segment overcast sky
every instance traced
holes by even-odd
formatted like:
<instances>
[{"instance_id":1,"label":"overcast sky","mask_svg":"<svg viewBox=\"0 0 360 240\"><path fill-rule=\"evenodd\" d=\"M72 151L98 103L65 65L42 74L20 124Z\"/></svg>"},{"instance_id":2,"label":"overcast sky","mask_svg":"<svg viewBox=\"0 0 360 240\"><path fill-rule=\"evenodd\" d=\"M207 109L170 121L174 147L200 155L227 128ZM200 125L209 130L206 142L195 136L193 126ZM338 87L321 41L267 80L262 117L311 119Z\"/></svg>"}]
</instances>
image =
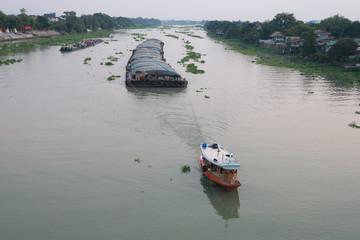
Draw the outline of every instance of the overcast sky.
<instances>
[{"instance_id":1,"label":"overcast sky","mask_svg":"<svg viewBox=\"0 0 360 240\"><path fill-rule=\"evenodd\" d=\"M55 12L57 16L62 15L64 11L75 11L79 17L83 14L91 14L100 12L112 16L135 17L154 18L162 20L176 19L177 20L222 20L260 21L271 20L278 12L293 13L296 19L304 21L315 20L321 20L338 14L347 18L353 21L360 20L360 0L343 0L339 1L319 0L305 0L301 1L279 0L172 0L86 0L59 0L55 1L51 0L0 0L0 10L6 14L19 14L21 8L25 8L28 15L42 15L45 13Z\"/></svg>"}]
</instances>

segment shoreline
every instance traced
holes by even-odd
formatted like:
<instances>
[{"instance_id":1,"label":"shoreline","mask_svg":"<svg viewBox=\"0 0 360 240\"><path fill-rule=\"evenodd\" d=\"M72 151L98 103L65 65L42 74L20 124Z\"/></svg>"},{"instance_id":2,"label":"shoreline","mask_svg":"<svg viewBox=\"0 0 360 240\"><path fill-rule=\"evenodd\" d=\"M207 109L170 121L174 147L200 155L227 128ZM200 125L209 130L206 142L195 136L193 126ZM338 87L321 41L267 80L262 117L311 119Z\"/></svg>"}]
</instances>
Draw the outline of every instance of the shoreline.
<instances>
[{"instance_id":1,"label":"shoreline","mask_svg":"<svg viewBox=\"0 0 360 240\"><path fill-rule=\"evenodd\" d=\"M333 81L337 84L348 87L360 86L360 70L347 70L335 65L331 64L323 64L305 60L297 56L293 55L284 55L276 53L274 50L259 47L259 46L244 43L237 40L227 39L220 37L207 33L209 37L217 41L227 44L229 47L228 49L236 51L241 53L245 55L251 55L255 57L254 63L269 66L279 67L293 69L299 71L301 75L305 75L312 78L322 77L328 80Z\"/></svg>"},{"instance_id":2,"label":"shoreline","mask_svg":"<svg viewBox=\"0 0 360 240\"><path fill-rule=\"evenodd\" d=\"M107 30L102 30L102 31L77 34L68 34L62 35L61 33L53 31L43 31L39 33L37 30L34 35L21 38L14 39L7 41L0 41L0 57L6 57L10 54L13 54L18 52L27 51L31 49L36 49L37 46L61 46L65 44L73 44L81 41L88 38L101 38L106 37L113 31ZM4 33L0 35L5 35Z\"/></svg>"},{"instance_id":3,"label":"shoreline","mask_svg":"<svg viewBox=\"0 0 360 240\"><path fill-rule=\"evenodd\" d=\"M39 38L43 38L57 36L61 35L61 33L52 30L42 31L35 30L28 33L20 33L22 32L14 33L8 33L0 32L0 43L16 41L17 40L25 40Z\"/></svg>"}]
</instances>

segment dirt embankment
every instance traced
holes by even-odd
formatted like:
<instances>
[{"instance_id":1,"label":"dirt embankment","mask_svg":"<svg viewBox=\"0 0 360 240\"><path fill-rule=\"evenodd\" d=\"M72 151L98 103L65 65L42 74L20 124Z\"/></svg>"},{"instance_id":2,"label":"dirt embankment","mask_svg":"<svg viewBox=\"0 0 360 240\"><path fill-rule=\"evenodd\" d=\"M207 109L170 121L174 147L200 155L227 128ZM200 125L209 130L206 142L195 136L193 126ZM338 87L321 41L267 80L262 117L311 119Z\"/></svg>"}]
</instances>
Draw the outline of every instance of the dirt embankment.
<instances>
[{"instance_id":1,"label":"dirt embankment","mask_svg":"<svg viewBox=\"0 0 360 240\"><path fill-rule=\"evenodd\" d=\"M24 33L19 33L21 32L16 33L12 33L0 32L0 41L6 41L19 40L36 38L47 37L55 36L60 35L60 33L55 31L30 31L32 32Z\"/></svg>"}]
</instances>

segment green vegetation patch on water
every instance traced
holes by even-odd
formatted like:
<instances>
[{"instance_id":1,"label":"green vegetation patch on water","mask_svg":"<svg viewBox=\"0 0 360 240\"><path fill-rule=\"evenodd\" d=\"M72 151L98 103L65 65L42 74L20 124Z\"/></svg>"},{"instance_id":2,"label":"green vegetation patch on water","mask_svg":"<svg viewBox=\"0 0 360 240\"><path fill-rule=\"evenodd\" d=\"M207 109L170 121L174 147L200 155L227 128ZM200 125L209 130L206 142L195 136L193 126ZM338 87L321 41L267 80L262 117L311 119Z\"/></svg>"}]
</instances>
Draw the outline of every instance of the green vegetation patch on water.
<instances>
[{"instance_id":1,"label":"green vegetation patch on water","mask_svg":"<svg viewBox=\"0 0 360 240\"><path fill-rule=\"evenodd\" d=\"M116 79L116 78L120 78L122 76L118 75L113 75L107 78L108 81L112 81Z\"/></svg>"},{"instance_id":2,"label":"green vegetation patch on water","mask_svg":"<svg viewBox=\"0 0 360 240\"><path fill-rule=\"evenodd\" d=\"M171 37L177 39L179 39L179 36L168 34L164 36Z\"/></svg>"},{"instance_id":3,"label":"green vegetation patch on water","mask_svg":"<svg viewBox=\"0 0 360 240\"><path fill-rule=\"evenodd\" d=\"M197 53L193 51L188 51L187 54L187 56L186 56L179 61L177 62L179 63L183 63L187 62L191 59L196 62L199 62L199 60L202 56L202 54L201 53Z\"/></svg>"},{"instance_id":4,"label":"green vegetation patch on water","mask_svg":"<svg viewBox=\"0 0 360 240\"><path fill-rule=\"evenodd\" d=\"M119 58L117 57L111 56L107 58L108 60L113 61L118 61Z\"/></svg>"},{"instance_id":5,"label":"green vegetation patch on water","mask_svg":"<svg viewBox=\"0 0 360 240\"><path fill-rule=\"evenodd\" d=\"M145 36L148 34L135 33L132 33L132 35L136 42L137 41L141 41L145 40Z\"/></svg>"},{"instance_id":6,"label":"green vegetation patch on water","mask_svg":"<svg viewBox=\"0 0 360 240\"><path fill-rule=\"evenodd\" d=\"M176 33L186 34L186 35L190 33L186 31L176 31Z\"/></svg>"},{"instance_id":7,"label":"green vegetation patch on water","mask_svg":"<svg viewBox=\"0 0 360 240\"><path fill-rule=\"evenodd\" d=\"M198 69L198 68L195 64L191 63L193 64L188 64L186 67L186 72L189 72L195 74L202 74L206 72L203 70Z\"/></svg>"},{"instance_id":8,"label":"green vegetation patch on water","mask_svg":"<svg viewBox=\"0 0 360 240\"><path fill-rule=\"evenodd\" d=\"M351 123L347 126L349 126L353 128L359 129L360 127L359 125L358 125L354 122Z\"/></svg>"},{"instance_id":9,"label":"green vegetation patch on water","mask_svg":"<svg viewBox=\"0 0 360 240\"><path fill-rule=\"evenodd\" d=\"M191 34L187 34L187 36L188 36L196 38L202 39L204 38L198 35Z\"/></svg>"},{"instance_id":10,"label":"green vegetation patch on water","mask_svg":"<svg viewBox=\"0 0 360 240\"><path fill-rule=\"evenodd\" d=\"M191 169L189 165L183 165L181 168L181 172L184 173L188 173L192 170Z\"/></svg>"},{"instance_id":11,"label":"green vegetation patch on water","mask_svg":"<svg viewBox=\"0 0 360 240\"><path fill-rule=\"evenodd\" d=\"M89 57L88 57L84 59L84 64L90 64L88 62L92 59Z\"/></svg>"},{"instance_id":12,"label":"green vegetation patch on water","mask_svg":"<svg viewBox=\"0 0 360 240\"><path fill-rule=\"evenodd\" d=\"M6 59L5 61L1 61L0 59L0 66L4 64L4 65L8 65L16 63L18 63L22 62L22 61L21 57L20 59Z\"/></svg>"},{"instance_id":13,"label":"green vegetation patch on water","mask_svg":"<svg viewBox=\"0 0 360 240\"><path fill-rule=\"evenodd\" d=\"M186 46L185 44L185 48L190 51L191 51L195 48L191 45L187 44Z\"/></svg>"}]
</instances>

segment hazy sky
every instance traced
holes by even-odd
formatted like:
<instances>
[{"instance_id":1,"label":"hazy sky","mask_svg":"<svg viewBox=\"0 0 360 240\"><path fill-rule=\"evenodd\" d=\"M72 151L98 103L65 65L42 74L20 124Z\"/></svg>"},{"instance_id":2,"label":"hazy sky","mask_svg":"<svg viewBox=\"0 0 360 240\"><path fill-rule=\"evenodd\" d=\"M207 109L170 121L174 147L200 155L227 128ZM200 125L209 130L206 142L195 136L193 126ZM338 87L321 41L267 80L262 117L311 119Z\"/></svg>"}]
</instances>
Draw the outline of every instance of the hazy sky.
<instances>
[{"instance_id":1,"label":"hazy sky","mask_svg":"<svg viewBox=\"0 0 360 240\"><path fill-rule=\"evenodd\" d=\"M113 16L135 17L156 18L162 20L174 19L179 20L223 20L260 21L271 20L278 12L293 13L298 20L308 21L309 20L320 20L338 14L347 18L353 21L360 20L360 0L343 0L339 1L319 0L304 0L300 1L278 0L186 0L99 0L59 0L55 1L51 0L0 0L0 10L6 14L19 14L21 8L27 9L28 15L42 15L45 13L55 12L57 16L63 15L63 11L75 11L78 16L100 12Z\"/></svg>"}]
</instances>

